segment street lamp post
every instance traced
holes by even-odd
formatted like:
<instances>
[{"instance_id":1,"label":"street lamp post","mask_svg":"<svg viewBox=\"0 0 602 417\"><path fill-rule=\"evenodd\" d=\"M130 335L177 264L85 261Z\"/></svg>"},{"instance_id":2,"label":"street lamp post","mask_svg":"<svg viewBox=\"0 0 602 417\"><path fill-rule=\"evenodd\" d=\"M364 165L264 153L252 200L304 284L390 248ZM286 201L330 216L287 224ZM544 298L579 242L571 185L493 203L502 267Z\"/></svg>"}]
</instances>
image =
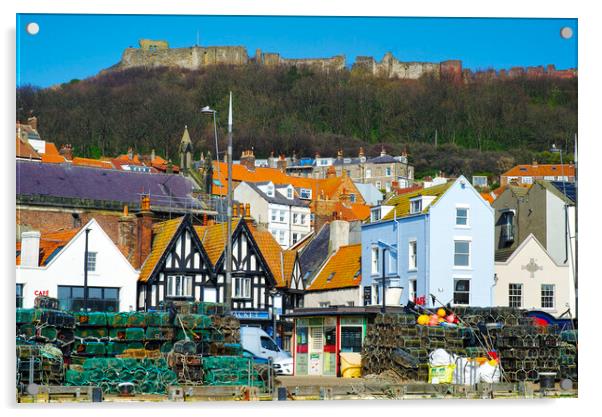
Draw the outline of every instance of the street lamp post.
<instances>
[{"instance_id":1,"label":"street lamp post","mask_svg":"<svg viewBox=\"0 0 602 417\"><path fill-rule=\"evenodd\" d=\"M85 243L84 266L84 311L87 311L88 305L88 250L88 246L89 234L91 230L90 228L85 228Z\"/></svg>"},{"instance_id":2,"label":"street lamp post","mask_svg":"<svg viewBox=\"0 0 602 417\"><path fill-rule=\"evenodd\" d=\"M227 159L228 178L227 185L227 237L226 260L227 264L226 266L225 289L224 300L227 306L231 308L232 278L232 199L232 92L230 92L229 101L228 124L228 136Z\"/></svg>"},{"instance_id":3,"label":"street lamp post","mask_svg":"<svg viewBox=\"0 0 602 417\"><path fill-rule=\"evenodd\" d=\"M213 118L214 129L215 143L216 150L217 172L217 178L220 179L220 173L219 156L218 137L216 123L216 115L217 111L212 109L208 106L206 106L201 109L201 113L207 114L211 114Z\"/></svg>"}]
</instances>

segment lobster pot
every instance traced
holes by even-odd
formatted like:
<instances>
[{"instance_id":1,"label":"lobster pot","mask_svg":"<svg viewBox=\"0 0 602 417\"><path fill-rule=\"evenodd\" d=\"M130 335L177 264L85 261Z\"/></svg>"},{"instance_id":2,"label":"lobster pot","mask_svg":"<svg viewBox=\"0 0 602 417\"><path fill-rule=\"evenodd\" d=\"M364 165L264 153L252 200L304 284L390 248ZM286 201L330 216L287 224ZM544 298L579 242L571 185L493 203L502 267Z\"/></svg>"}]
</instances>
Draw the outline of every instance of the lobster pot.
<instances>
[{"instance_id":1,"label":"lobster pot","mask_svg":"<svg viewBox=\"0 0 602 417\"><path fill-rule=\"evenodd\" d=\"M206 329L211 327L212 323L211 317L206 315L198 314L178 314L176 318L176 324L181 324L187 329Z\"/></svg>"},{"instance_id":2,"label":"lobster pot","mask_svg":"<svg viewBox=\"0 0 602 417\"><path fill-rule=\"evenodd\" d=\"M93 327L107 327L107 318L106 313L102 312L75 312L74 315L76 323L80 326Z\"/></svg>"},{"instance_id":3,"label":"lobster pot","mask_svg":"<svg viewBox=\"0 0 602 417\"><path fill-rule=\"evenodd\" d=\"M82 339L103 339L109 337L109 330L105 327L77 327L75 330L75 337Z\"/></svg>"},{"instance_id":4,"label":"lobster pot","mask_svg":"<svg viewBox=\"0 0 602 417\"><path fill-rule=\"evenodd\" d=\"M106 354L106 348L105 344L101 342L84 341L82 342L74 342L74 352L80 355L95 356L101 356Z\"/></svg>"},{"instance_id":5,"label":"lobster pot","mask_svg":"<svg viewBox=\"0 0 602 417\"><path fill-rule=\"evenodd\" d=\"M172 340L175 334L173 327L148 327L145 332L145 336L146 340Z\"/></svg>"},{"instance_id":6,"label":"lobster pot","mask_svg":"<svg viewBox=\"0 0 602 417\"><path fill-rule=\"evenodd\" d=\"M35 337L37 328L34 324L21 324L21 325L17 327L17 334L20 335L26 339L30 339Z\"/></svg>"},{"instance_id":7,"label":"lobster pot","mask_svg":"<svg viewBox=\"0 0 602 417\"><path fill-rule=\"evenodd\" d=\"M29 324L39 322L41 317L41 310L37 309L29 308L16 308L16 324Z\"/></svg>"},{"instance_id":8,"label":"lobster pot","mask_svg":"<svg viewBox=\"0 0 602 417\"><path fill-rule=\"evenodd\" d=\"M150 312L146 314L146 325L150 327L166 327L174 325L170 320L170 314L167 312Z\"/></svg>"}]
</instances>

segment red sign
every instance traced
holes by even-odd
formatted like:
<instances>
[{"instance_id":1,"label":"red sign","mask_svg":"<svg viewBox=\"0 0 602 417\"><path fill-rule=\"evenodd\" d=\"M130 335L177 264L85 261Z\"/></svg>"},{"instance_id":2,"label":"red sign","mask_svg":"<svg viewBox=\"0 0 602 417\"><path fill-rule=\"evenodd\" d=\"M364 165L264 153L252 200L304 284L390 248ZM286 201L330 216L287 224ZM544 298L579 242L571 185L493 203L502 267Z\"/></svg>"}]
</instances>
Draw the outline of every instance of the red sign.
<instances>
[{"instance_id":1,"label":"red sign","mask_svg":"<svg viewBox=\"0 0 602 417\"><path fill-rule=\"evenodd\" d=\"M34 293L35 296L48 296L49 294L49 290L35 290Z\"/></svg>"},{"instance_id":2,"label":"red sign","mask_svg":"<svg viewBox=\"0 0 602 417\"><path fill-rule=\"evenodd\" d=\"M419 296L421 297L416 297L415 302L415 304L420 305L425 305L426 301L425 296Z\"/></svg>"}]
</instances>

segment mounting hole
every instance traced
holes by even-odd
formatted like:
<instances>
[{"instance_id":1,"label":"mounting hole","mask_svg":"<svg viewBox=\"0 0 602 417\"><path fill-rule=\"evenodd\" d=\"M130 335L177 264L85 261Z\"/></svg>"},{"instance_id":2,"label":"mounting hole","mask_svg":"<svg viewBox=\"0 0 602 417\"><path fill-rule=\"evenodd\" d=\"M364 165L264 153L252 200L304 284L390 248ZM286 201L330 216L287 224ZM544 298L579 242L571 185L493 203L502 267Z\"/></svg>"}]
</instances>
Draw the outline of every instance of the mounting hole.
<instances>
[{"instance_id":1,"label":"mounting hole","mask_svg":"<svg viewBox=\"0 0 602 417\"><path fill-rule=\"evenodd\" d=\"M563 39L568 39L572 38L573 34L573 32L572 28L568 27L564 27L560 30L560 34Z\"/></svg>"},{"instance_id":2,"label":"mounting hole","mask_svg":"<svg viewBox=\"0 0 602 417\"><path fill-rule=\"evenodd\" d=\"M39 24L38 24L35 22L31 22L26 25L26 30L29 35L36 35L38 34L40 29Z\"/></svg>"}]
</instances>

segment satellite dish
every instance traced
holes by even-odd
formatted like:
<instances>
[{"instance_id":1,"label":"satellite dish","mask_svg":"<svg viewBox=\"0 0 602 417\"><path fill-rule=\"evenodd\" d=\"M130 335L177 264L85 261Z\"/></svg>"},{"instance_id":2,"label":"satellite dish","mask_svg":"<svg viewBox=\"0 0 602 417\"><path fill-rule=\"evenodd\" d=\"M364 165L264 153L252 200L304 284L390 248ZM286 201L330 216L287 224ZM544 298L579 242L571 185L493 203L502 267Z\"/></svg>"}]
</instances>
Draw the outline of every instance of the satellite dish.
<instances>
[{"instance_id":1,"label":"satellite dish","mask_svg":"<svg viewBox=\"0 0 602 417\"><path fill-rule=\"evenodd\" d=\"M29 395L37 395L39 392L39 385L34 383L32 383L27 385L26 390Z\"/></svg>"}]
</instances>

